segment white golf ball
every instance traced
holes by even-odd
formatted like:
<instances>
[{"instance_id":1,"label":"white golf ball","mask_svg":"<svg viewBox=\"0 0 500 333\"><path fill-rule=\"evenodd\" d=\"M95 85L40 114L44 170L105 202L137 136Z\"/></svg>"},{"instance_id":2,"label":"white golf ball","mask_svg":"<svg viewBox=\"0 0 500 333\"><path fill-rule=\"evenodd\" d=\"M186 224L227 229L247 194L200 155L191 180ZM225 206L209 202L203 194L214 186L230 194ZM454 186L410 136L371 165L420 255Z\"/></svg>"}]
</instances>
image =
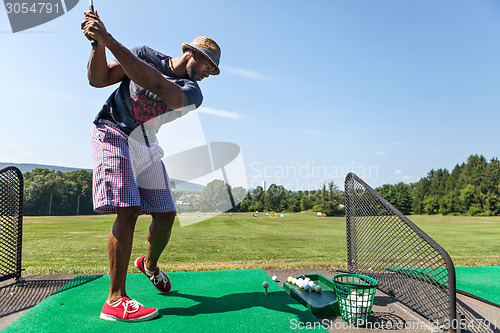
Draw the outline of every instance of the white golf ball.
<instances>
[{"instance_id":1,"label":"white golf ball","mask_svg":"<svg viewBox=\"0 0 500 333\"><path fill-rule=\"evenodd\" d=\"M292 280L292 284L295 285L297 285L298 281L296 278L293 278Z\"/></svg>"},{"instance_id":2,"label":"white golf ball","mask_svg":"<svg viewBox=\"0 0 500 333\"><path fill-rule=\"evenodd\" d=\"M272 276L272 280L275 281L279 280L278 279L277 276Z\"/></svg>"},{"instance_id":3,"label":"white golf ball","mask_svg":"<svg viewBox=\"0 0 500 333\"><path fill-rule=\"evenodd\" d=\"M305 279L304 277L304 282L308 283L310 280L310 278L306 277Z\"/></svg>"},{"instance_id":4,"label":"white golf ball","mask_svg":"<svg viewBox=\"0 0 500 333\"><path fill-rule=\"evenodd\" d=\"M310 286L311 291L315 291L316 284L312 283L314 284L309 284Z\"/></svg>"},{"instance_id":5,"label":"white golf ball","mask_svg":"<svg viewBox=\"0 0 500 333\"><path fill-rule=\"evenodd\" d=\"M348 300L353 301L357 301L357 293L358 292L354 291L347 297Z\"/></svg>"},{"instance_id":6,"label":"white golf ball","mask_svg":"<svg viewBox=\"0 0 500 333\"><path fill-rule=\"evenodd\" d=\"M299 281L297 285L299 288L303 288L304 286L304 285L303 281Z\"/></svg>"},{"instance_id":7,"label":"white golf ball","mask_svg":"<svg viewBox=\"0 0 500 333\"><path fill-rule=\"evenodd\" d=\"M311 281L308 281L309 286L310 285L314 285L315 284L314 281L310 280Z\"/></svg>"},{"instance_id":8,"label":"white golf ball","mask_svg":"<svg viewBox=\"0 0 500 333\"><path fill-rule=\"evenodd\" d=\"M262 285L265 289L266 288L269 287L269 283L266 281L264 281Z\"/></svg>"},{"instance_id":9,"label":"white golf ball","mask_svg":"<svg viewBox=\"0 0 500 333\"><path fill-rule=\"evenodd\" d=\"M307 290L305 291L310 290L310 285L308 284L304 284L304 290Z\"/></svg>"},{"instance_id":10,"label":"white golf ball","mask_svg":"<svg viewBox=\"0 0 500 333\"><path fill-rule=\"evenodd\" d=\"M357 307L359 308L363 308L367 307L362 301L358 301L356 304Z\"/></svg>"}]
</instances>

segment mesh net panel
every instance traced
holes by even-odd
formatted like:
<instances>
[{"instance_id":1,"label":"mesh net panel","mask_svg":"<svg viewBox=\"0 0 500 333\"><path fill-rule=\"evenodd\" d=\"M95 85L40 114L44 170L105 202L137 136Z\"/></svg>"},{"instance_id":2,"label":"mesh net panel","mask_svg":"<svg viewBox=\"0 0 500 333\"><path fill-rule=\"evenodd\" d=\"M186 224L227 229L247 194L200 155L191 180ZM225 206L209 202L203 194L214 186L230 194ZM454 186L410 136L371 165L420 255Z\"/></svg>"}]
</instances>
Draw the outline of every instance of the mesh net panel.
<instances>
[{"instance_id":1,"label":"mesh net panel","mask_svg":"<svg viewBox=\"0 0 500 333\"><path fill-rule=\"evenodd\" d=\"M21 260L22 238L22 216L23 194L23 181L22 174L17 168L11 167L0 170L0 281L12 278L19 278L21 275Z\"/></svg>"},{"instance_id":2,"label":"mesh net panel","mask_svg":"<svg viewBox=\"0 0 500 333\"><path fill-rule=\"evenodd\" d=\"M455 273L453 264L448 254L434 241L381 196L354 174L350 173L346 178L345 184L348 267L351 272L365 275L375 278L379 283L379 289L390 295L430 320L442 323L454 319L456 310L455 281Z\"/></svg>"}]
</instances>

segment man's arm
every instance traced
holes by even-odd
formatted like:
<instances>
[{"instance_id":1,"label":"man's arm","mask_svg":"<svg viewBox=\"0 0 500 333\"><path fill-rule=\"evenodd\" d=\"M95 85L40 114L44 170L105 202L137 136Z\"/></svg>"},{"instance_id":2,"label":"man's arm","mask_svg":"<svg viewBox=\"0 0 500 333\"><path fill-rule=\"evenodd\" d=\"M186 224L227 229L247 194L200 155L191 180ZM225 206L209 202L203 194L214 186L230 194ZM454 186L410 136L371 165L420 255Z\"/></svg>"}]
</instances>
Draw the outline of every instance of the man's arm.
<instances>
[{"instance_id":1,"label":"man's arm","mask_svg":"<svg viewBox=\"0 0 500 333\"><path fill-rule=\"evenodd\" d=\"M126 76L126 75L122 67L117 63L115 61L107 62L105 52L105 47L98 45L97 47L92 49L87 68L87 72L89 83L91 86L99 88L109 86L119 82L123 80Z\"/></svg>"},{"instance_id":2,"label":"man's arm","mask_svg":"<svg viewBox=\"0 0 500 333\"><path fill-rule=\"evenodd\" d=\"M98 45L97 47L93 47L90 56L87 68L87 72L89 83L91 86L99 88L108 86L120 82L127 76L119 64L114 61L107 63L105 48L103 45ZM81 25L81 29L84 30L87 23L86 19Z\"/></svg>"},{"instance_id":3,"label":"man's arm","mask_svg":"<svg viewBox=\"0 0 500 333\"><path fill-rule=\"evenodd\" d=\"M93 68L97 77L103 79L101 82L97 79L97 83L108 83L112 84L119 81L112 82L120 77L120 70L133 81L137 84L156 95L171 109L178 109L185 106L185 96L181 88L173 82L165 78L154 68L137 57L112 37L107 31L104 25L95 12L85 12L86 19L82 24L82 28L87 38L96 40L98 43L98 47L93 49L93 58L91 53L91 59L96 63L89 62L89 71L94 73ZM115 66L106 64L105 55L105 46L111 51L120 64Z\"/></svg>"}]
</instances>

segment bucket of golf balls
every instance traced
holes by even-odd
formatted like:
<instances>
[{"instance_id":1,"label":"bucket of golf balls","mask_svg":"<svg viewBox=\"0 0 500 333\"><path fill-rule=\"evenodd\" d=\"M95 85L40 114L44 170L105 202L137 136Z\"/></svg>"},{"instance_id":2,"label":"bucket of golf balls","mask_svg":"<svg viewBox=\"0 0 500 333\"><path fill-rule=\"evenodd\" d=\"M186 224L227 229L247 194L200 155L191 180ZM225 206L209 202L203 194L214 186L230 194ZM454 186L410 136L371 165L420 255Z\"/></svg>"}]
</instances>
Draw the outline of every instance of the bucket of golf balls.
<instances>
[{"instance_id":1,"label":"bucket of golf balls","mask_svg":"<svg viewBox=\"0 0 500 333\"><path fill-rule=\"evenodd\" d=\"M367 276L356 274L340 274L334 276L333 279L336 294L342 319L346 324L354 326L365 326L371 313L375 294L378 283L375 279Z\"/></svg>"}]
</instances>

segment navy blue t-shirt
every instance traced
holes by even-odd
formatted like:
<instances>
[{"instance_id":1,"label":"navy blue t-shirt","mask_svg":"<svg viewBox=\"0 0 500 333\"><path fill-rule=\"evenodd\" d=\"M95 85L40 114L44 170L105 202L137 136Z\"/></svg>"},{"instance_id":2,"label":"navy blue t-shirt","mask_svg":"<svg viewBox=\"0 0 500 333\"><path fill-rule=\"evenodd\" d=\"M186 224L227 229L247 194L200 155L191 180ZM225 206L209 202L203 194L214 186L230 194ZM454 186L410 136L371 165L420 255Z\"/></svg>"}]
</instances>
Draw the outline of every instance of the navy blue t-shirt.
<instances>
[{"instance_id":1,"label":"navy blue t-shirt","mask_svg":"<svg viewBox=\"0 0 500 333\"><path fill-rule=\"evenodd\" d=\"M167 60L171 58L146 46L131 49L132 53L156 69L166 78L180 86L185 95L185 107L183 111L173 111L162 102L159 97L143 88L128 78L125 78L104 104L94 121L97 125L101 119L115 124L124 132L128 135L139 126L145 123L153 123L156 130L164 123L171 121L197 108L201 105L203 98L201 90L197 83L191 80L177 77L170 69ZM157 119L157 122L151 122L152 119Z\"/></svg>"}]
</instances>

